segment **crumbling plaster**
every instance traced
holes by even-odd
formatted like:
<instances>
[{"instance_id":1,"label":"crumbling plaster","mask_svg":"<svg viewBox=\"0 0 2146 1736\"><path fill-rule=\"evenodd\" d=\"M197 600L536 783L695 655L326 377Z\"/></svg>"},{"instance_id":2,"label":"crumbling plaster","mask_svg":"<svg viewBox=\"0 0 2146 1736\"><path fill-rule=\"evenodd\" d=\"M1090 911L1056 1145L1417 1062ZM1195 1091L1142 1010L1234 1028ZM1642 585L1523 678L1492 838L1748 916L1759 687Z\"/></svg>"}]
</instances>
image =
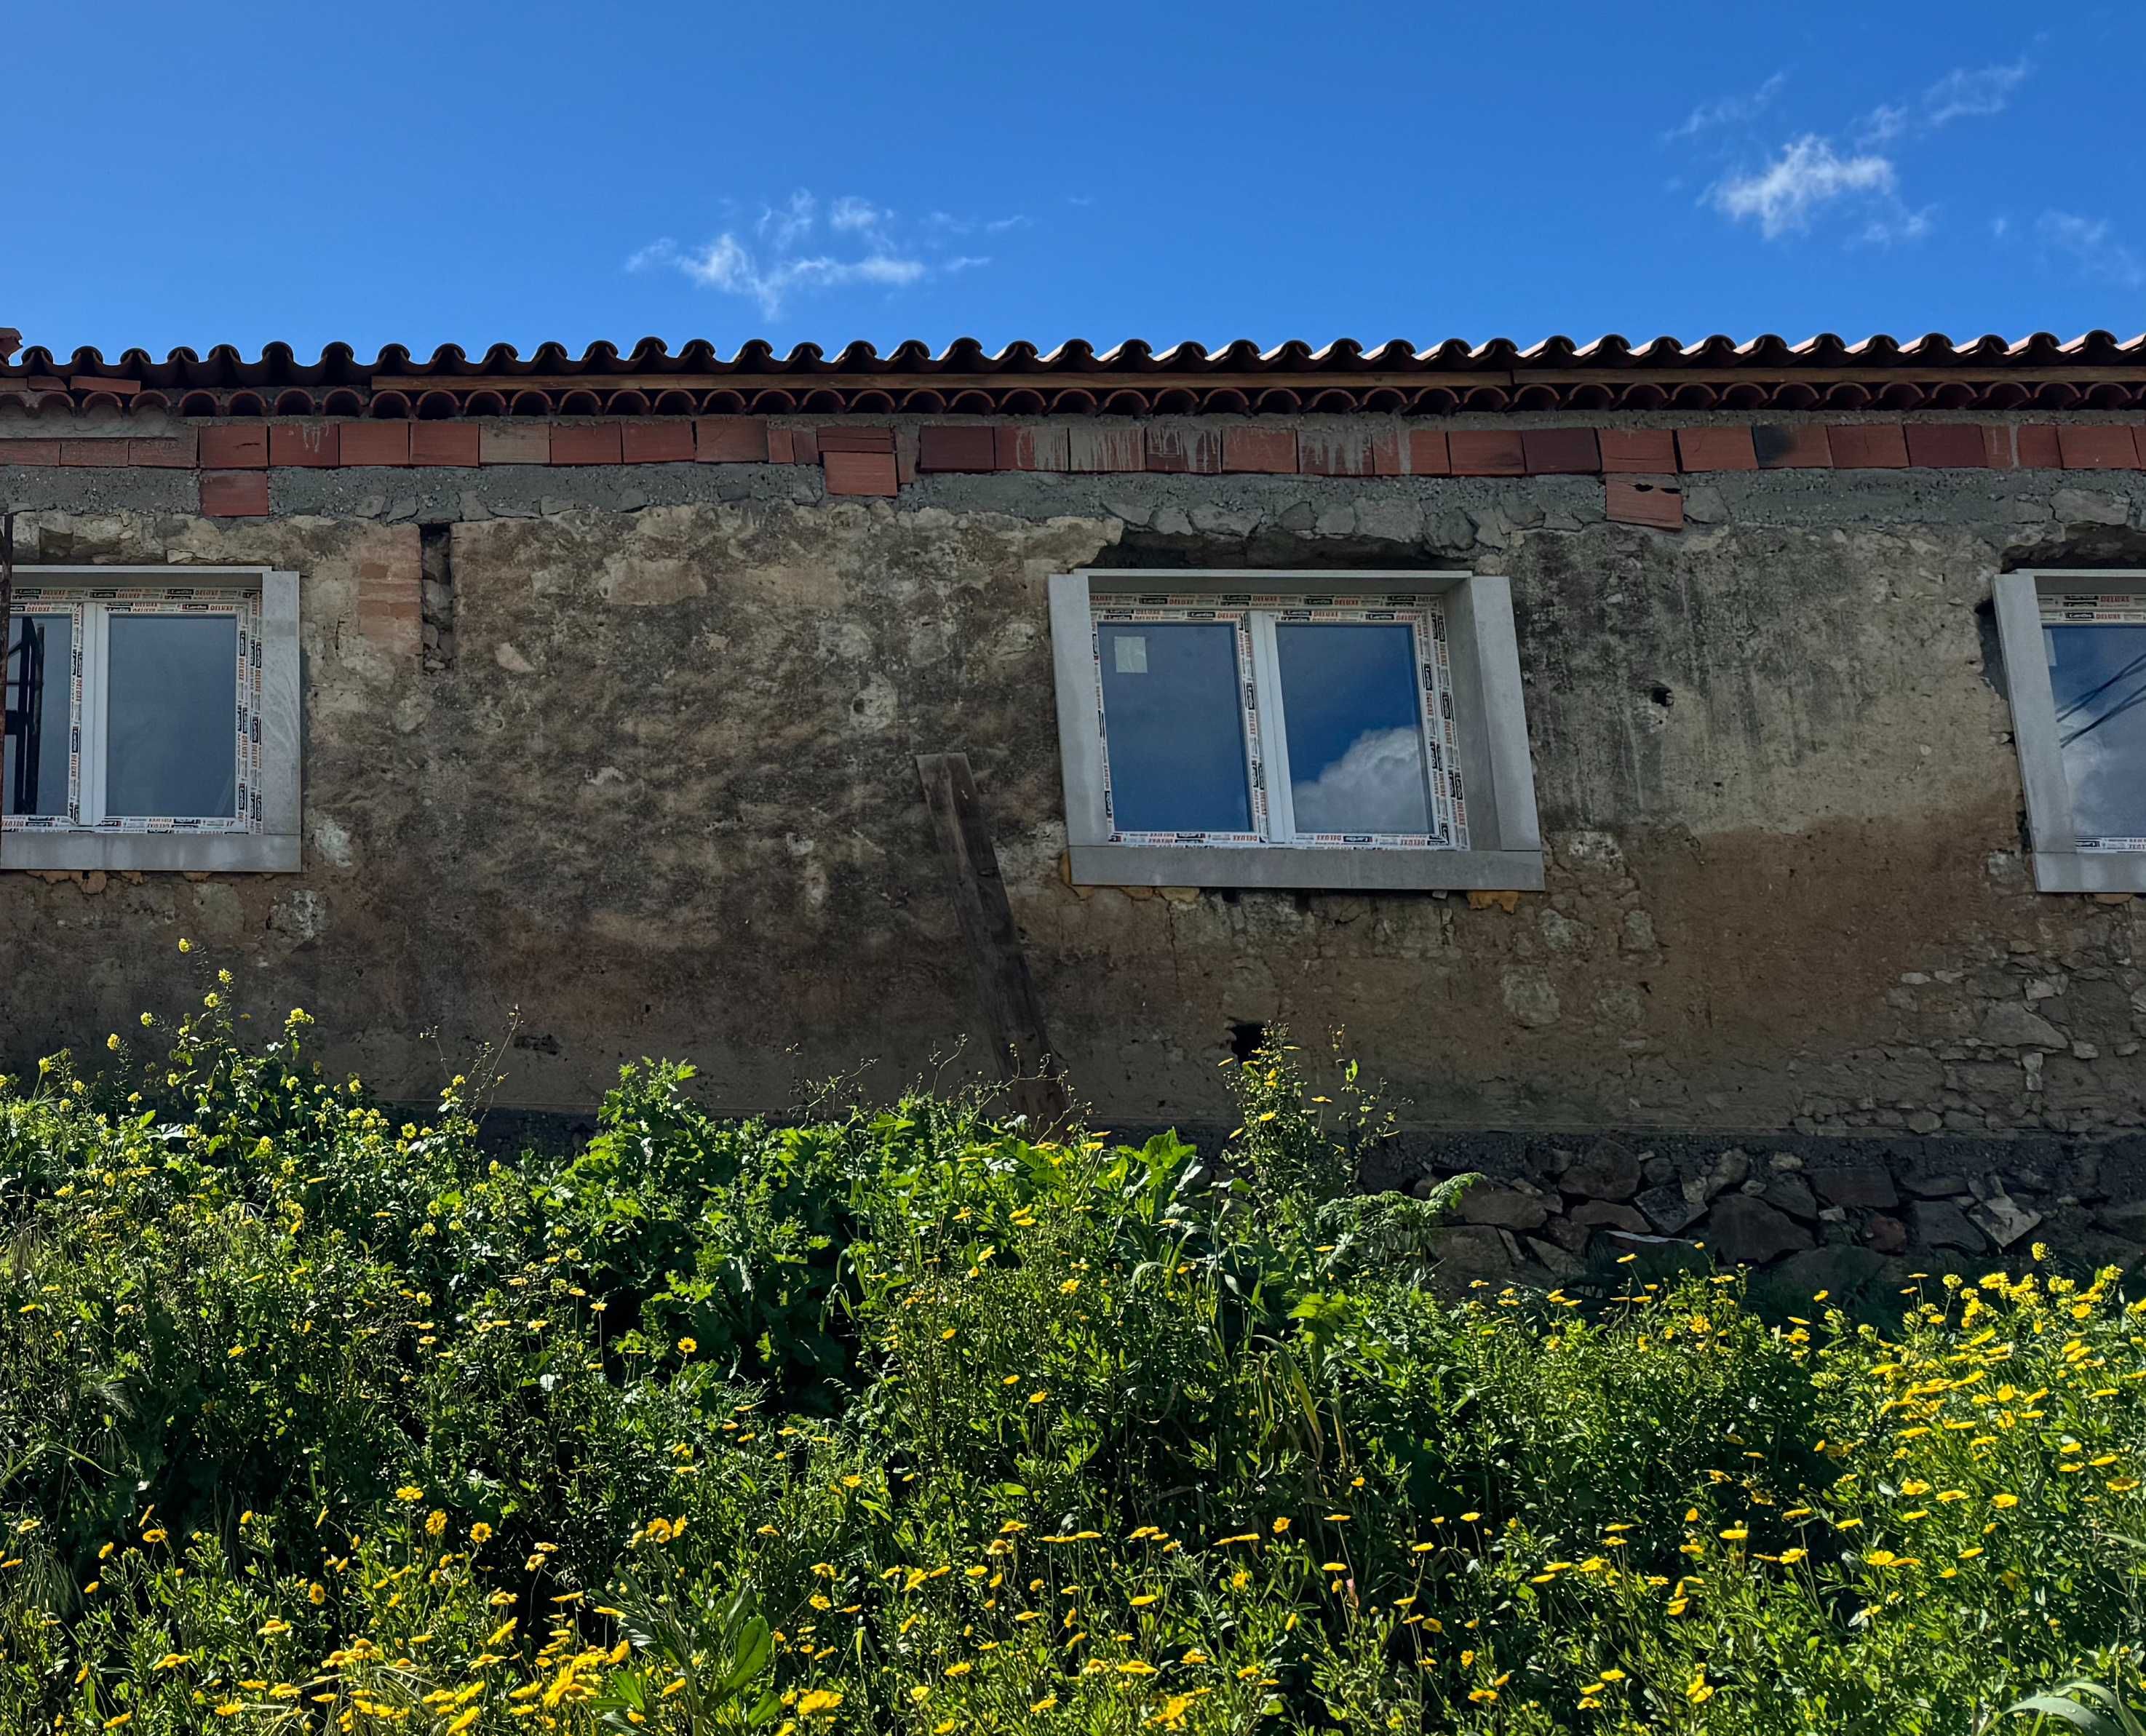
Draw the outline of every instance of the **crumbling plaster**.
<instances>
[{"instance_id":1,"label":"crumbling plaster","mask_svg":"<svg viewBox=\"0 0 2146 1736\"><path fill-rule=\"evenodd\" d=\"M302 574L307 861L299 877L0 881L11 980L0 1037L13 1060L182 1002L182 934L243 974L249 1005L313 1010L336 1059L392 1094L427 1096L442 1066L513 1035L502 1102L584 1110L625 1058L691 1055L725 1108L781 1110L819 1080L866 1065L870 1088L977 1067L975 994L916 785L916 752L966 750L975 764L1050 1020L1079 1089L1112 1121L1210 1120L1225 1113L1217 1068L1235 1025L1285 1020L1308 1040L1337 1026L1416 1126L2108 1133L2146 1116L2146 905L2035 894L2021 852L2019 773L1979 614L1994 572L2026 563L2139 562L2146 476L1934 471L1723 474L1688 482L1682 534L1605 523L1600 480L1007 475L925 478L891 503L826 501L816 471L681 465L613 469L274 472L270 520L202 520L167 472L0 470L26 562L262 563ZM1076 890L1066 884L1044 586L1049 572L1085 565L1470 566L1512 577L1550 880L1518 900ZM420 524L447 526L454 655L430 658L385 596L421 589Z\"/></svg>"}]
</instances>

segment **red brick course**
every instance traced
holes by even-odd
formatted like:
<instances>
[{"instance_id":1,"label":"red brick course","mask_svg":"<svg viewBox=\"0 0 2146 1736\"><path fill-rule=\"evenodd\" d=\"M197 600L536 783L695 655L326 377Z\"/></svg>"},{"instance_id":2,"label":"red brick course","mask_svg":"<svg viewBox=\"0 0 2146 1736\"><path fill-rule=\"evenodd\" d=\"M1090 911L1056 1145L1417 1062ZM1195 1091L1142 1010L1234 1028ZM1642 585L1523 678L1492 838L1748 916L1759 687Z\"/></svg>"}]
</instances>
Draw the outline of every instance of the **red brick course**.
<instances>
[{"instance_id":1,"label":"red brick course","mask_svg":"<svg viewBox=\"0 0 2146 1736\"><path fill-rule=\"evenodd\" d=\"M1904 429L1898 424L1834 425L1827 431L1835 469L1906 467L1909 462Z\"/></svg>"},{"instance_id":2,"label":"red brick course","mask_svg":"<svg viewBox=\"0 0 2146 1736\"><path fill-rule=\"evenodd\" d=\"M202 514L212 516L267 516L270 510L268 477L264 471L204 471L200 476L200 503Z\"/></svg>"},{"instance_id":3,"label":"red brick course","mask_svg":"<svg viewBox=\"0 0 2146 1736\"><path fill-rule=\"evenodd\" d=\"M349 422L342 425L340 463L345 466L406 466L411 462L410 422L377 421Z\"/></svg>"},{"instance_id":4,"label":"red brick course","mask_svg":"<svg viewBox=\"0 0 2146 1736\"><path fill-rule=\"evenodd\" d=\"M1633 524L1665 530L1681 530L1684 521L1682 489L1672 485L1651 482L1624 476L1611 476L1605 481L1607 516L1611 521Z\"/></svg>"},{"instance_id":5,"label":"red brick course","mask_svg":"<svg viewBox=\"0 0 2146 1736\"><path fill-rule=\"evenodd\" d=\"M267 426L258 422L209 423L199 430L200 463L206 469L230 469L267 466L269 462L269 436Z\"/></svg>"},{"instance_id":6,"label":"red brick course","mask_svg":"<svg viewBox=\"0 0 2146 1736\"><path fill-rule=\"evenodd\" d=\"M894 453L837 450L825 454L824 463L827 493L831 496L861 496L893 497L898 491L897 467Z\"/></svg>"}]
</instances>

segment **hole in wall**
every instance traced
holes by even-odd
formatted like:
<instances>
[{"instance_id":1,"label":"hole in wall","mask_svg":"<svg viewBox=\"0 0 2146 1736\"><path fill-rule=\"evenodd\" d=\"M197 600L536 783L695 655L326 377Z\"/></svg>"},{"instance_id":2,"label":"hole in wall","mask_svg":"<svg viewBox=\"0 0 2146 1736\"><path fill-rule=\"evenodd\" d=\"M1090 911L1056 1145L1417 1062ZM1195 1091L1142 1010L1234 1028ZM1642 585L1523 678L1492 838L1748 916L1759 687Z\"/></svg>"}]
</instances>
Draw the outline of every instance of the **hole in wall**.
<instances>
[{"instance_id":1,"label":"hole in wall","mask_svg":"<svg viewBox=\"0 0 2146 1736\"><path fill-rule=\"evenodd\" d=\"M455 606L452 553L452 526L444 523L420 525L422 641L426 669L437 672L452 669L455 659Z\"/></svg>"},{"instance_id":2,"label":"hole in wall","mask_svg":"<svg viewBox=\"0 0 2146 1736\"><path fill-rule=\"evenodd\" d=\"M1651 686L1649 697L1654 705L1665 710L1672 706L1674 701L1674 691L1668 686L1658 683Z\"/></svg>"},{"instance_id":3,"label":"hole in wall","mask_svg":"<svg viewBox=\"0 0 2146 1736\"><path fill-rule=\"evenodd\" d=\"M1240 1063L1250 1062L1265 1040L1267 1028L1263 1021L1240 1021L1231 1024L1229 1045L1232 1056Z\"/></svg>"}]
</instances>

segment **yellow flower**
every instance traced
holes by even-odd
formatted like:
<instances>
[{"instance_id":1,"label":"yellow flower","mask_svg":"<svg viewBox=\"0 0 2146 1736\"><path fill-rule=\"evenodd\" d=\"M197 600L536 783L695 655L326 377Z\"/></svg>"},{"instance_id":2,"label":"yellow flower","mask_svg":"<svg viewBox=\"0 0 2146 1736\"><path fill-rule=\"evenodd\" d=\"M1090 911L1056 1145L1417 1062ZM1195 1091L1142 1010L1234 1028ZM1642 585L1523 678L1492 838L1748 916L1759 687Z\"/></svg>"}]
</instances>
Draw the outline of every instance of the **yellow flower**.
<instances>
[{"instance_id":1,"label":"yellow flower","mask_svg":"<svg viewBox=\"0 0 2146 1736\"><path fill-rule=\"evenodd\" d=\"M1273 1533L1278 1535L1286 1533L1290 1528L1291 1522L1288 1517L1285 1516L1275 1519L1272 1525Z\"/></svg>"},{"instance_id":2,"label":"yellow flower","mask_svg":"<svg viewBox=\"0 0 2146 1736\"><path fill-rule=\"evenodd\" d=\"M115 1031L107 1036L107 1050L115 1052L121 1048L121 1039Z\"/></svg>"},{"instance_id":3,"label":"yellow flower","mask_svg":"<svg viewBox=\"0 0 2146 1736\"><path fill-rule=\"evenodd\" d=\"M416 1486L406 1484L399 1487L395 1492L396 1499L405 1503L415 1503L423 1499L423 1491Z\"/></svg>"},{"instance_id":4,"label":"yellow flower","mask_svg":"<svg viewBox=\"0 0 2146 1736\"><path fill-rule=\"evenodd\" d=\"M447 1523L447 1516L443 1510L435 1509L427 1517L425 1525L426 1533L432 1537L438 1537L444 1532Z\"/></svg>"},{"instance_id":5,"label":"yellow flower","mask_svg":"<svg viewBox=\"0 0 2146 1736\"><path fill-rule=\"evenodd\" d=\"M187 954L191 952L192 949L192 942L188 939L182 938L177 942L178 950L182 954Z\"/></svg>"},{"instance_id":6,"label":"yellow flower","mask_svg":"<svg viewBox=\"0 0 2146 1736\"><path fill-rule=\"evenodd\" d=\"M689 1357L695 1354L698 1348L696 1340L690 1336L680 1337L677 1342L677 1349L681 1356Z\"/></svg>"},{"instance_id":7,"label":"yellow flower","mask_svg":"<svg viewBox=\"0 0 2146 1736\"><path fill-rule=\"evenodd\" d=\"M802 1695L797 1704L796 1709L800 1716L808 1717L834 1710L843 1702L843 1694L837 1691L825 1689L811 1689Z\"/></svg>"},{"instance_id":8,"label":"yellow flower","mask_svg":"<svg viewBox=\"0 0 2146 1736\"><path fill-rule=\"evenodd\" d=\"M289 1624L279 1619L272 1619L262 1626L258 1632L260 1637L273 1637L290 1631Z\"/></svg>"},{"instance_id":9,"label":"yellow flower","mask_svg":"<svg viewBox=\"0 0 2146 1736\"><path fill-rule=\"evenodd\" d=\"M472 1526L470 1534L473 1544L481 1545L490 1539L493 1534L492 1527L487 1522L478 1521Z\"/></svg>"},{"instance_id":10,"label":"yellow flower","mask_svg":"<svg viewBox=\"0 0 2146 1736\"><path fill-rule=\"evenodd\" d=\"M2000 1509L2009 1509L2016 1506L2019 1503L2019 1497L2011 1494L2000 1494L1992 1497L1992 1506Z\"/></svg>"}]
</instances>

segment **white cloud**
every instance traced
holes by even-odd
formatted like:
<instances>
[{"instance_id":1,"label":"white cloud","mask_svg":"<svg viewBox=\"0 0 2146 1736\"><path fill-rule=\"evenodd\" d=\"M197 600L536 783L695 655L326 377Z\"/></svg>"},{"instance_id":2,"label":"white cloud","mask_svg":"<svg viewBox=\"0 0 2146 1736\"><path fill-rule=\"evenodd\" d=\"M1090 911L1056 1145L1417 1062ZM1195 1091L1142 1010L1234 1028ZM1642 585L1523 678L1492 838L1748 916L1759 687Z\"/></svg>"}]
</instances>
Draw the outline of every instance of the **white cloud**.
<instances>
[{"instance_id":1,"label":"white cloud","mask_svg":"<svg viewBox=\"0 0 2146 1736\"><path fill-rule=\"evenodd\" d=\"M988 256L940 256L944 240L918 244L901 235L895 212L856 195L838 196L825 207L810 191L798 190L781 203L764 206L749 226L727 228L698 247L682 247L674 237L664 237L633 252L624 262L628 272L674 269L700 287L753 300L765 317L773 318L796 296L851 287L906 287L937 273L951 274L987 266ZM979 223L935 212L925 221L926 229L949 234L977 229L996 233L1028 222L1025 216Z\"/></svg>"},{"instance_id":2,"label":"white cloud","mask_svg":"<svg viewBox=\"0 0 2146 1736\"><path fill-rule=\"evenodd\" d=\"M1788 78L1785 71L1773 74L1752 92L1725 97L1694 107L1682 123L1662 134L1664 142L1694 137L1705 132L1754 119L1769 107Z\"/></svg>"},{"instance_id":3,"label":"white cloud","mask_svg":"<svg viewBox=\"0 0 2146 1736\"><path fill-rule=\"evenodd\" d=\"M1786 145L1778 158L1754 174L1732 176L1715 184L1709 192L1715 207L1733 221L1755 220L1767 239L1807 228L1814 213L1839 200L1857 197L1887 199L1895 197L1896 173L1890 159L1874 153L1842 157L1827 139L1809 133Z\"/></svg>"},{"instance_id":4,"label":"white cloud","mask_svg":"<svg viewBox=\"0 0 2146 1736\"><path fill-rule=\"evenodd\" d=\"M893 213L854 196L844 196L835 202L829 212L829 227L838 233L873 230L891 221Z\"/></svg>"},{"instance_id":5,"label":"white cloud","mask_svg":"<svg viewBox=\"0 0 2146 1736\"><path fill-rule=\"evenodd\" d=\"M1928 88L1922 96L1923 124L1932 131L1959 118L1985 117L1999 113L2008 106L2012 92L2033 69L2024 58L2009 66L1991 66L1977 69L1955 68Z\"/></svg>"},{"instance_id":6,"label":"white cloud","mask_svg":"<svg viewBox=\"0 0 2146 1736\"><path fill-rule=\"evenodd\" d=\"M1903 104L1881 104L1862 119L1856 133L1859 147L1866 147L1936 131L1959 119L1986 117L2004 112L2015 89L2034 69L2024 58L2013 63L1952 69L1924 89L1919 96Z\"/></svg>"},{"instance_id":7,"label":"white cloud","mask_svg":"<svg viewBox=\"0 0 2146 1736\"><path fill-rule=\"evenodd\" d=\"M2134 249L2117 239L2109 220L2048 209L2037 219L2036 235L2046 251L2068 255L2086 277L2134 288L2146 283L2146 263Z\"/></svg>"},{"instance_id":8,"label":"white cloud","mask_svg":"<svg viewBox=\"0 0 2146 1736\"><path fill-rule=\"evenodd\" d=\"M1415 728L1405 726L1365 732L1315 781L1292 780L1291 796L1298 831L1310 833L1421 833L1428 828L1421 735Z\"/></svg>"},{"instance_id":9,"label":"white cloud","mask_svg":"<svg viewBox=\"0 0 2146 1736\"><path fill-rule=\"evenodd\" d=\"M1934 205L1915 210L1899 206L1895 211L1872 217L1864 227L1860 238L1868 244L1884 246L1919 241L1928 236L1934 227Z\"/></svg>"}]
</instances>

